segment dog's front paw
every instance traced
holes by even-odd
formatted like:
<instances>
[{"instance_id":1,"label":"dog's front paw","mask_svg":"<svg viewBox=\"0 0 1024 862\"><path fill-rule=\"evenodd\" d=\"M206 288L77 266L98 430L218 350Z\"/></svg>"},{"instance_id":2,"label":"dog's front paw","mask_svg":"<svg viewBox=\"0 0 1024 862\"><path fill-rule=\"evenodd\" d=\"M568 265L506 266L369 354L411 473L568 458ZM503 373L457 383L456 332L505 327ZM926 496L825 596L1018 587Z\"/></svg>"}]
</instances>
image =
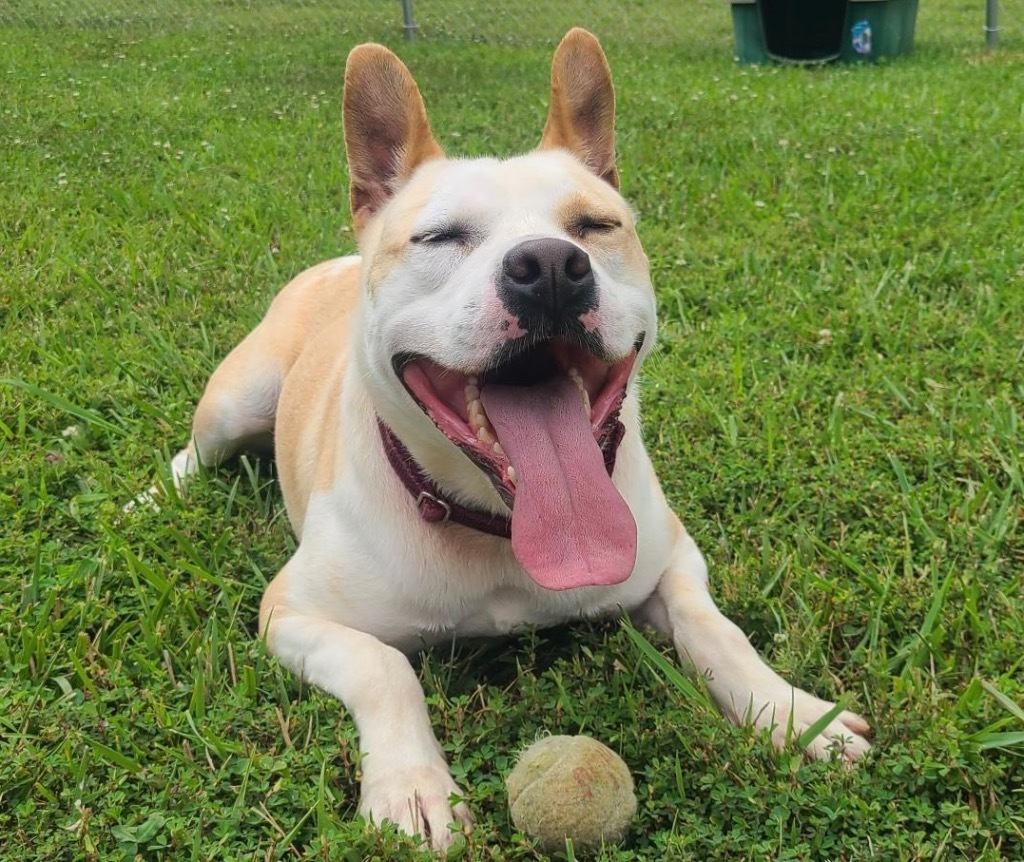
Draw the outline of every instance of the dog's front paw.
<instances>
[{"instance_id":1,"label":"dog's front paw","mask_svg":"<svg viewBox=\"0 0 1024 862\"><path fill-rule=\"evenodd\" d=\"M360 813L369 822L378 824L389 821L411 836L419 835L432 850L445 852L452 844L456 834L448 827L453 823L468 827L473 825L474 819L467 805L462 802L452 805L449 797L462 794L442 760L437 763L410 767L396 765L375 769L367 768L364 772Z\"/></svg>"},{"instance_id":2,"label":"dog's front paw","mask_svg":"<svg viewBox=\"0 0 1024 862\"><path fill-rule=\"evenodd\" d=\"M780 748L802 738L813 725L834 708L833 704L789 685L780 679L770 696L752 699L749 718L757 729L769 729L773 743ZM845 710L838 713L820 732L808 741L804 740L806 752L817 759L828 759L837 753L846 763L853 764L871 748L864 736L870 729L868 722L856 713Z\"/></svg>"}]
</instances>

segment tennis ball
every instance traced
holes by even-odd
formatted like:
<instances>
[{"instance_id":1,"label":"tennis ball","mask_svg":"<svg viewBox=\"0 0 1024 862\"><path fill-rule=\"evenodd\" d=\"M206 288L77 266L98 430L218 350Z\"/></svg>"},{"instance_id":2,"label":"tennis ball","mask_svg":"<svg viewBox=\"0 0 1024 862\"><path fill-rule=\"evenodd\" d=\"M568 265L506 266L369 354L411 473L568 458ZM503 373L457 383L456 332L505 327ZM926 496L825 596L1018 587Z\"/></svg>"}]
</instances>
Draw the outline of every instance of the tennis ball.
<instances>
[{"instance_id":1,"label":"tennis ball","mask_svg":"<svg viewBox=\"0 0 1024 862\"><path fill-rule=\"evenodd\" d=\"M541 850L549 854L565 849L566 838L572 839L574 850L587 852L599 849L604 844L618 844L624 839L637 806L632 777L627 766L615 752L589 736L548 736L529 746L520 756L506 782L512 821L516 828L537 841Z\"/></svg>"}]
</instances>

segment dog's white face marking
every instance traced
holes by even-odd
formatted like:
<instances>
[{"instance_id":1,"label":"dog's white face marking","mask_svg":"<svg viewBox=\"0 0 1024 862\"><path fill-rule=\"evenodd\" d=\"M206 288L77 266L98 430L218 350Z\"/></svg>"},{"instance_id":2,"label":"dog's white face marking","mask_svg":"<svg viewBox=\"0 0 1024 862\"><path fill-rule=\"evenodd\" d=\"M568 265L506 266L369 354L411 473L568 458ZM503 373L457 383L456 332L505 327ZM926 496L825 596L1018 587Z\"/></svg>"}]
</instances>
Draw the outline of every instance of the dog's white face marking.
<instances>
[{"instance_id":1,"label":"dog's white face marking","mask_svg":"<svg viewBox=\"0 0 1024 862\"><path fill-rule=\"evenodd\" d=\"M632 212L620 195L563 152L535 152L502 162L490 159L428 163L378 216L379 232L363 241L368 298L364 312L365 339L380 370L390 366L393 357L405 352L423 355L469 374L485 369L499 343L519 337L527 330L502 304L496 292L503 257L517 244L531 238L558 238L577 244L590 258L596 281L597 307L580 316L585 330L599 334L609 356L622 358L641 334L647 347L655 341L655 305L646 262L634 231ZM594 217L613 218L622 224L609 234L578 235L578 215L589 207Z\"/></svg>"}]
</instances>

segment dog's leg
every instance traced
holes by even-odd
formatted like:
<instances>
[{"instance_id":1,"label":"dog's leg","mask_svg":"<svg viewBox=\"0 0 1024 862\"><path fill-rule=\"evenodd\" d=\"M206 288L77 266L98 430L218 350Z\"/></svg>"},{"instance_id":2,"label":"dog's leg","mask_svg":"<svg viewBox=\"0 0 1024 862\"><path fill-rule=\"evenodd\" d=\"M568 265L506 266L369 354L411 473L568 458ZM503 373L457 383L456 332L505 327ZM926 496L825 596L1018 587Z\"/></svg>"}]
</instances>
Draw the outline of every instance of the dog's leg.
<instances>
[{"instance_id":1,"label":"dog's leg","mask_svg":"<svg viewBox=\"0 0 1024 862\"><path fill-rule=\"evenodd\" d=\"M189 444L172 458L170 465L171 480L179 494L184 493L188 478L199 470L200 465L214 467L238 453L247 450L270 450L272 446L274 421L283 373L279 360L266 349L258 327L230 353L212 375L196 410ZM124 506L125 513L142 508L158 508L162 491L156 484Z\"/></svg>"},{"instance_id":2,"label":"dog's leg","mask_svg":"<svg viewBox=\"0 0 1024 862\"><path fill-rule=\"evenodd\" d=\"M324 619L302 614L288 607L288 573L296 564L295 557L267 588L261 607L260 622L270 651L290 670L338 698L352 715L360 737L362 777L360 814L373 823L392 822L409 835L421 835L434 850L446 850L455 840L448 824L473 825L473 816L464 802L451 806L450 796L461 793L452 778L428 716L423 690L406 656L371 635Z\"/></svg>"},{"instance_id":3,"label":"dog's leg","mask_svg":"<svg viewBox=\"0 0 1024 862\"><path fill-rule=\"evenodd\" d=\"M709 593L706 562L694 541L673 515L673 528L679 531L672 558L656 592L642 609L642 617L671 637L682 660L707 679L707 686L723 714L736 724L752 723L758 729L770 729L773 742L779 747L796 738L833 707L832 703L817 698L791 685L766 665L739 628L720 612ZM807 746L808 753L818 758L827 758L833 750L840 751L845 760L853 762L871 747L863 736L869 729L868 723L856 713L842 711Z\"/></svg>"},{"instance_id":4,"label":"dog's leg","mask_svg":"<svg viewBox=\"0 0 1024 862\"><path fill-rule=\"evenodd\" d=\"M190 441L171 461L171 475L176 488L181 492L189 476L197 472L200 464L212 468L244 450L271 449L275 415L283 377L281 363L263 337L262 327L258 327L234 349L215 370L196 409Z\"/></svg>"}]
</instances>

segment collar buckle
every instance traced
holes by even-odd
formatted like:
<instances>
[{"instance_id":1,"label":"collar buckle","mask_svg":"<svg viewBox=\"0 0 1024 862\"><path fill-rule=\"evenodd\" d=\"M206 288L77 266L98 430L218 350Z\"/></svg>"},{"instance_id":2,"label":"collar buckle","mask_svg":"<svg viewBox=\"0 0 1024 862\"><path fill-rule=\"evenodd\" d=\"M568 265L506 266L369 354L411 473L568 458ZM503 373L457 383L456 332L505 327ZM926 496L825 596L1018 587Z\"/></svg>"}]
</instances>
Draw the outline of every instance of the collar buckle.
<instances>
[{"instance_id":1,"label":"collar buckle","mask_svg":"<svg viewBox=\"0 0 1024 862\"><path fill-rule=\"evenodd\" d=\"M420 490L416 498L416 504L420 511L423 518L428 521L446 523L451 519L452 513L451 505L444 499L425 490Z\"/></svg>"}]
</instances>

